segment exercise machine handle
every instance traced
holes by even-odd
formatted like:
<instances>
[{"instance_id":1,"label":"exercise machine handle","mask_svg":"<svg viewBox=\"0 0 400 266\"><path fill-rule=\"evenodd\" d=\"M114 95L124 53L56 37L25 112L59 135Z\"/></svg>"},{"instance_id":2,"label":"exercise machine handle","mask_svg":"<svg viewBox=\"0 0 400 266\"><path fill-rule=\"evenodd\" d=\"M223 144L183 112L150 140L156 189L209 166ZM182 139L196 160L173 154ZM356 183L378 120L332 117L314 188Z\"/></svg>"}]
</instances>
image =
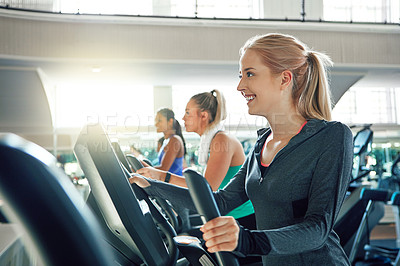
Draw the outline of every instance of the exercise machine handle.
<instances>
[{"instance_id":1,"label":"exercise machine handle","mask_svg":"<svg viewBox=\"0 0 400 266\"><path fill-rule=\"evenodd\" d=\"M183 173L185 177L189 192L198 212L201 216L204 223L215 218L220 216L220 213L216 203L211 189L208 183L204 177L195 171L190 169L186 169ZM238 262L236 258L232 253L226 252L217 252L216 254L217 260L220 266L239 266Z\"/></svg>"},{"instance_id":2,"label":"exercise machine handle","mask_svg":"<svg viewBox=\"0 0 400 266\"><path fill-rule=\"evenodd\" d=\"M144 167L144 166L140 161L139 159L138 159L134 156L130 154L127 154L126 157L128 161L132 168L136 171Z\"/></svg>"}]
</instances>

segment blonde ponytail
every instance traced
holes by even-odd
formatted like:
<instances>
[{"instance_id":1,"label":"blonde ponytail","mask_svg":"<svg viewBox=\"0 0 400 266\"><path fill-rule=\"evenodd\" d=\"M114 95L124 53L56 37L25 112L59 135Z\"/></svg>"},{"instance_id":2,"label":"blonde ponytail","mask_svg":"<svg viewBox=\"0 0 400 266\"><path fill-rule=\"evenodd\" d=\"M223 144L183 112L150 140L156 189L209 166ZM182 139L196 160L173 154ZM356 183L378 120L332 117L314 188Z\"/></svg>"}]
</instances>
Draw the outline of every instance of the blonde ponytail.
<instances>
[{"instance_id":1,"label":"blonde ponytail","mask_svg":"<svg viewBox=\"0 0 400 266\"><path fill-rule=\"evenodd\" d=\"M306 75L307 79L305 87L299 97L298 102L298 108L301 115L306 118L312 118L321 119L329 121L331 120L331 98L328 80L326 70L327 66L332 66L332 62L329 57L321 53L310 51L307 54L307 61L308 67Z\"/></svg>"},{"instance_id":2,"label":"blonde ponytail","mask_svg":"<svg viewBox=\"0 0 400 266\"><path fill-rule=\"evenodd\" d=\"M217 103L217 107L215 117L212 123L210 124L214 125L217 124L226 119L227 115L226 106L226 102L224 97L222 93L218 90L214 90L210 92L215 96Z\"/></svg>"}]
</instances>

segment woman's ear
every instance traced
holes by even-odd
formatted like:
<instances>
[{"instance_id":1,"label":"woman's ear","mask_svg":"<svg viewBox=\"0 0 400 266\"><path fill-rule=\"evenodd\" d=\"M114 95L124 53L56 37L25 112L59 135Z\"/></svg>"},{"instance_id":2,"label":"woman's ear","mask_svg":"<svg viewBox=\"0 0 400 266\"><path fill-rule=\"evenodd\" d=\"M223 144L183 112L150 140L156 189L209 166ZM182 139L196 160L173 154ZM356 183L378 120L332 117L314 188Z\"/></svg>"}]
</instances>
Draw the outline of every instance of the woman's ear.
<instances>
[{"instance_id":1,"label":"woman's ear","mask_svg":"<svg viewBox=\"0 0 400 266\"><path fill-rule=\"evenodd\" d=\"M206 111L201 111L200 114L201 120L204 121L208 122L209 120L209 113Z\"/></svg>"},{"instance_id":2,"label":"woman's ear","mask_svg":"<svg viewBox=\"0 0 400 266\"><path fill-rule=\"evenodd\" d=\"M282 72L281 77L281 85L282 89L284 89L288 87L290 85L293 78L293 75L291 71L287 70L286 70Z\"/></svg>"},{"instance_id":3,"label":"woman's ear","mask_svg":"<svg viewBox=\"0 0 400 266\"><path fill-rule=\"evenodd\" d=\"M171 119L167 120L167 125L168 129L172 129L173 127L173 118L169 118Z\"/></svg>"}]
</instances>

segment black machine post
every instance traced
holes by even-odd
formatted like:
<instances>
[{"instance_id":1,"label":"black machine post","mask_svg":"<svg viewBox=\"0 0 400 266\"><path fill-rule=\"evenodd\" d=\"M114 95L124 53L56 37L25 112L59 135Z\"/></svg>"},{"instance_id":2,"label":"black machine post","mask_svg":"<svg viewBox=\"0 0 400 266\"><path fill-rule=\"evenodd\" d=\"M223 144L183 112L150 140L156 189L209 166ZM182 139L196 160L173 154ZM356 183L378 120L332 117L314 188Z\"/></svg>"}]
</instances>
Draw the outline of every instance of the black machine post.
<instances>
[{"instance_id":1,"label":"black machine post","mask_svg":"<svg viewBox=\"0 0 400 266\"><path fill-rule=\"evenodd\" d=\"M183 173L186 179L186 182L189 189L190 194L198 212L201 216L204 222L206 222L220 216L220 213L213 196L212 191L210 187L205 178L198 173L191 169L187 169ZM216 255L218 262L221 266L232 266L239 265L237 260L235 256L228 252L217 252Z\"/></svg>"}]
</instances>

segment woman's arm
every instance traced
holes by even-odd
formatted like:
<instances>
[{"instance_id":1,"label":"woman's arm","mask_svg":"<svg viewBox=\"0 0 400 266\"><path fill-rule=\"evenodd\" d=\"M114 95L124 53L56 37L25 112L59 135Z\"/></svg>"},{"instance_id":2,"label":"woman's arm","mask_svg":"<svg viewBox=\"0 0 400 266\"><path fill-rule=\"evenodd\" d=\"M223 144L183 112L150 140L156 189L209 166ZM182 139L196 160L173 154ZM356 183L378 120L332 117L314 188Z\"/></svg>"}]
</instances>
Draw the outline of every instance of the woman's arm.
<instances>
[{"instance_id":1,"label":"woman's arm","mask_svg":"<svg viewBox=\"0 0 400 266\"><path fill-rule=\"evenodd\" d=\"M160 164L160 165L154 167L157 169L161 170L168 171L179 154L179 152L183 150L183 144L181 139L177 136L171 136L168 143L164 148L164 155Z\"/></svg>"},{"instance_id":2,"label":"woman's arm","mask_svg":"<svg viewBox=\"0 0 400 266\"><path fill-rule=\"evenodd\" d=\"M160 170L153 167L145 167L140 169L135 173L137 173L148 178L164 182L166 178L168 171ZM174 174L170 173L170 179L169 183L179 186L183 187L187 187L186 182L184 177Z\"/></svg>"},{"instance_id":3,"label":"woman's arm","mask_svg":"<svg viewBox=\"0 0 400 266\"><path fill-rule=\"evenodd\" d=\"M210 155L207 163L206 170L204 176L210 185L213 191L219 190L218 189L226 175L231 164L234 153L234 144L226 134L222 133L218 133L211 142L210 147ZM244 158L244 153L243 155L243 161L237 165L243 164Z\"/></svg>"},{"instance_id":4,"label":"woman's arm","mask_svg":"<svg viewBox=\"0 0 400 266\"><path fill-rule=\"evenodd\" d=\"M139 169L136 174L132 174L129 180L131 184L134 183L143 188L151 196L157 196L169 200L174 205L190 209L196 211L195 207L191 199L191 197L187 188L163 182L166 171L159 170L149 167L150 168L146 168ZM213 192L214 197L221 212L221 214L225 214L248 200L248 198L244 188L244 179L246 174L247 160L234 179L228 186L230 191L220 190ZM154 178L150 179L139 174L139 172L147 172L154 176L159 174L160 178L156 179ZM183 180L186 183L183 177L172 174L171 177L171 181L177 179ZM233 217L226 216L228 219Z\"/></svg>"},{"instance_id":5,"label":"woman's arm","mask_svg":"<svg viewBox=\"0 0 400 266\"><path fill-rule=\"evenodd\" d=\"M187 188L184 188L167 183L152 179L147 178L135 173L129 178L129 182L132 184L134 183L140 187L144 189L149 196L156 196L170 201L173 206L178 206L183 208L187 208L191 210L196 211L196 209L189 192Z\"/></svg>"},{"instance_id":6,"label":"woman's arm","mask_svg":"<svg viewBox=\"0 0 400 266\"><path fill-rule=\"evenodd\" d=\"M234 146L238 143L234 143L230 138L230 137L223 133L218 133L214 138L211 143L210 148L210 155L209 159L207 163L206 170L204 176L210 185L213 191L217 191L219 187L227 173L232 161L235 151L239 153L237 161L237 165L241 165L245 159L245 157L242 149ZM138 170L137 173L150 178L161 181L164 181L166 176L167 171L159 171L160 169L157 171L153 168L146 167ZM186 182L184 177L173 174L171 174L170 183L178 186L187 187Z\"/></svg>"}]
</instances>

